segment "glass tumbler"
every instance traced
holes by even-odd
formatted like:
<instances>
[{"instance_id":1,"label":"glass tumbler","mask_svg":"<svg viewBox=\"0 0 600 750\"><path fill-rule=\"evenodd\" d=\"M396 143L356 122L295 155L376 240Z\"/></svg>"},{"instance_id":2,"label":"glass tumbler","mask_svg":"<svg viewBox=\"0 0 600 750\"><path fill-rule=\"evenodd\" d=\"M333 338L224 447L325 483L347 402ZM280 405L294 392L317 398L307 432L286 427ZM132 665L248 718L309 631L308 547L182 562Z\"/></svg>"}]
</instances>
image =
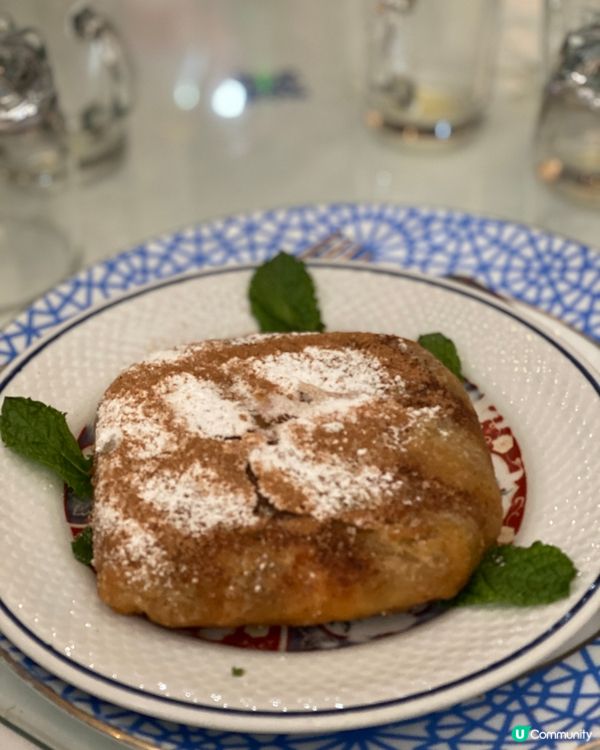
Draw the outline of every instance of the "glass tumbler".
<instances>
[{"instance_id":1,"label":"glass tumbler","mask_svg":"<svg viewBox=\"0 0 600 750\"><path fill-rule=\"evenodd\" d=\"M376 0L370 7L369 27L367 124L398 135L403 142L446 142L471 130L480 123L491 94L498 33L499 0Z\"/></svg>"},{"instance_id":2,"label":"glass tumbler","mask_svg":"<svg viewBox=\"0 0 600 750\"><path fill-rule=\"evenodd\" d=\"M10 19L0 16L0 168L10 179L0 179L0 312L15 310L70 273L78 262L78 255L66 227L72 227L66 140L66 133L52 74L42 37L32 28L17 29Z\"/></svg>"},{"instance_id":3,"label":"glass tumbler","mask_svg":"<svg viewBox=\"0 0 600 750\"><path fill-rule=\"evenodd\" d=\"M132 72L126 48L114 24L106 14L85 0L0 0L0 168L12 180L20 185L37 184L43 186L62 180L66 173L65 159L70 159L77 171L70 170L70 174L87 180L110 171L120 160L126 144L126 127L133 96Z\"/></svg>"},{"instance_id":4,"label":"glass tumbler","mask_svg":"<svg viewBox=\"0 0 600 750\"><path fill-rule=\"evenodd\" d=\"M546 78L535 136L535 167L539 178L562 194L591 205L600 205L600 0L547 0L544 10L544 55Z\"/></svg>"}]
</instances>

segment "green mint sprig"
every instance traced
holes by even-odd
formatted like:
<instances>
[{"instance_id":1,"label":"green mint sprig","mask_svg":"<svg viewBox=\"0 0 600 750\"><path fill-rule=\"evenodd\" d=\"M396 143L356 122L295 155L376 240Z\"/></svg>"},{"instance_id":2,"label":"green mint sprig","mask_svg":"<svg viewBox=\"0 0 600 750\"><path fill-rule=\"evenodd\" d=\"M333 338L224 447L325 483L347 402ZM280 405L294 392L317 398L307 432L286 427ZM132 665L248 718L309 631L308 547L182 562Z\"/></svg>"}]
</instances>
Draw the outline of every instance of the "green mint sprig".
<instances>
[{"instance_id":1,"label":"green mint sprig","mask_svg":"<svg viewBox=\"0 0 600 750\"><path fill-rule=\"evenodd\" d=\"M15 397L5 397L0 414L0 437L7 447L20 455L36 462L52 470L82 499L92 498L91 470L92 460L84 456L75 438L70 431L66 422L65 415L54 408L29 398Z\"/></svg>"},{"instance_id":2,"label":"green mint sprig","mask_svg":"<svg viewBox=\"0 0 600 750\"><path fill-rule=\"evenodd\" d=\"M527 606L550 603L568 596L570 592L570 585L577 572L576 568L568 556L555 546L536 541L529 547L516 547L512 545L495 546L487 552L467 584L451 602L454 606L461 606L487 604L497 604L517 606Z\"/></svg>"},{"instance_id":3,"label":"green mint sprig","mask_svg":"<svg viewBox=\"0 0 600 750\"><path fill-rule=\"evenodd\" d=\"M80 562L86 565L91 566L93 558L93 536L92 527L88 526L83 529L71 543L71 547L74 557Z\"/></svg>"},{"instance_id":4,"label":"green mint sprig","mask_svg":"<svg viewBox=\"0 0 600 750\"><path fill-rule=\"evenodd\" d=\"M461 362L454 342L441 333L436 332L419 336L418 343L437 358L443 364L459 379L463 379Z\"/></svg>"},{"instance_id":5,"label":"green mint sprig","mask_svg":"<svg viewBox=\"0 0 600 750\"><path fill-rule=\"evenodd\" d=\"M254 273L250 282L249 295L252 313L259 323L261 332L323 331L324 327L321 318L313 280L307 271L303 262L285 253L281 252L275 257L261 265Z\"/></svg>"}]
</instances>

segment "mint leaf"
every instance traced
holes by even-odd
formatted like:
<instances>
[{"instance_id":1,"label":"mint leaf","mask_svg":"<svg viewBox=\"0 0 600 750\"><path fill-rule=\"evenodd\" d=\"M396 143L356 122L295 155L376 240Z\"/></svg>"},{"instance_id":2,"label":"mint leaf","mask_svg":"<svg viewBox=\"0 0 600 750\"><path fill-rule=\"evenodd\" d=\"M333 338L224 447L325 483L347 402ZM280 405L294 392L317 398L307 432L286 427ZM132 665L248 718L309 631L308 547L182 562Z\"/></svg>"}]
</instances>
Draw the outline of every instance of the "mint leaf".
<instances>
[{"instance_id":1,"label":"mint leaf","mask_svg":"<svg viewBox=\"0 0 600 750\"><path fill-rule=\"evenodd\" d=\"M252 313L259 323L261 332L324 331L324 326L321 319L313 281L306 269L303 262L285 253L281 252L272 259L266 262L256 270L250 282L249 295Z\"/></svg>"},{"instance_id":2,"label":"mint leaf","mask_svg":"<svg viewBox=\"0 0 600 750\"><path fill-rule=\"evenodd\" d=\"M71 543L71 546L74 557L80 562L86 565L91 565L93 558L93 534L91 526L88 526L83 529Z\"/></svg>"},{"instance_id":3,"label":"mint leaf","mask_svg":"<svg viewBox=\"0 0 600 750\"><path fill-rule=\"evenodd\" d=\"M232 676L236 677L240 677L244 675L246 671L244 668L236 667L238 666L234 666L231 668L231 672Z\"/></svg>"},{"instance_id":4,"label":"mint leaf","mask_svg":"<svg viewBox=\"0 0 600 750\"><path fill-rule=\"evenodd\" d=\"M92 497L91 473L91 460L84 456L75 438L68 428L64 414L55 409L40 402L28 398L14 397L6 397L3 402L0 417L0 436L6 446L22 456L37 462L55 472L82 499Z\"/></svg>"},{"instance_id":5,"label":"mint leaf","mask_svg":"<svg viewBox=\"0 0 600 750\"><path fill-rule=\"evenodd\" d=\"M458 606L478 604L501 604L523 606L549 603L568 596L570 591L570 585L577 572L571 560L557 547L537 541L527 548L505 545L493 547L487 552L468 583L451 603Z\"/></svg>"},{"instance_id":6,"label":"mint leaf","mask_svg":"<svg viewBox=\"0 0 600 750\"><path fill-rule=\"evenodd\" d=\"M437 332L421 335L417 340L420 345L432 354L454 374L458 379L463 379L461 372L461 362L455 345L452 340L443 335L442 333Z\"/></svg>"}]
</instances>

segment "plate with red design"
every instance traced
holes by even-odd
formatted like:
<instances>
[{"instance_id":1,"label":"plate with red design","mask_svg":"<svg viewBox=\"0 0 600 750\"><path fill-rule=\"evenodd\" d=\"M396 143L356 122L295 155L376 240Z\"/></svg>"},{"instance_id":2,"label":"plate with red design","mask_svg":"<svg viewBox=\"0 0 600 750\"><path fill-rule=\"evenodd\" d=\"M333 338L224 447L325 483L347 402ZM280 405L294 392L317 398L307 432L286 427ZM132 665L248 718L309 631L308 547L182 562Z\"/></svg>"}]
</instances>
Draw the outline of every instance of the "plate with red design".
<instances>
[{"instance_id":1,"label":"plate with red design","mask_svg":"<svg viewBox=\"0 0 600 750\"><path fill-rule=\"evenodd\" d=\"M0 448L0 485L4 499L0 527L6 559L0 574L0 628L25 653L53 673L92 694L143 713L190 724L256 732L330 731L397 720L442 708L493 687L525 671L556 650L599 611L597 541L600 522L597 504L600 483L593 471L598 454L591 436L600 430L598 375L581 357L499 301L453 283L386 267L317 263L311 267L318 289L324 318L330 330L368 330L413 337L439 329L454 340L459 348L471 395L483 426L505 502L505 533L524 546L538 539L560 546L574 560L579 572L568 598L539 608L482 607L437 611L435 606L423 611L355 623L337 623L304 632L282 630L182 633L160 628L141 618L118 616L96 597L93 572L74 562L69 549L70 530L60 506L63 488L45 473ZM101 392L124 367L154 351L197 339L235 336L256 330L247 305L246 291L253 268L236 266L190 273L138 289L91 308L43 338L3 373L0 395L27 395L66 411L71 428L77 433L92 422ZM67 502L70 524L79 521Z\"/></svg>"},{"instance_id":2,"label":"plate with red design","mask_svg":"<svg viewBox=\"0 0 600 750\"><path fill-rule=\"evenodd\" d=\"M189 635L209 642L241 648L286 652L302 652L341 648L400 633L444 613L445 607L436 602L413 609L409 612L394 613L358 620L326 623L318 626L292 627L278 625L225 628L199 628L186 630ZM479 419L483 435L491 456L495 474L501 493L503 508L503 523L499 538L505 543L513 541L521 526L525 510L527 494L527 479L520 447L511 427L491 401L475 384L465 381L464 385ZM65 485L63 490L65 519L74 538L91 523L91 501L80 498ZM91 422L79 433L78 442L83 452L87 455L93 454L94 426Z\"/></svg>"}]
</instances>

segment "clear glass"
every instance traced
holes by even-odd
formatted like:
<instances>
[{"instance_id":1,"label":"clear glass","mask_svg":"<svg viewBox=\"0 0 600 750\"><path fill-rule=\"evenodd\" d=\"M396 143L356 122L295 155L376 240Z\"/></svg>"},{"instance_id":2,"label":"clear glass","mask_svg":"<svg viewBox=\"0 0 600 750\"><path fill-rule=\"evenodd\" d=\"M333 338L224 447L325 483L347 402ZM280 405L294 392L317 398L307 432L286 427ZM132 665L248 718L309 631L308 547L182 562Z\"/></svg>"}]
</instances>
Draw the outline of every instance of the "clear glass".
<instances>
[{"instance_id":1,"label":"clear glass","mask_svg":"<svg viewBox=\"0 0 600 750\"><path fill-rule=\"evenodd\" d=\"M378 0L371 5L369 24L369 51L367 124L397 134L405 142L425 141L446 142L474 128L481 120L490 97L497 42L499 3L495 0Z\"/></svg>"},{"instance_id":2,"label":"clear glass","mask_svg":"<svg viewBox=\"0 0 600 750\"><path fill-rule=\"evenodd\" d=\"M535 137L535 169L540 179L563 195L594 206L600 205L600 0L547 0L544 10L544 63L546 78Z\"/></svg>"},{"instance_id":3,"label":"clear glass","mask_svg":"<svg viewBox=\"0 0 600 750\"><path fill-rule=\"evenodd\" d=\"M60 109L52 71L47 58L45 45L39 33L31 28L17 28L8 16L0 17L0 164L10 180L20 183L38 182L41 186L65 177L67 156L65 124Z\"/></svg>"},{"instance_id":4,"label":"clear glass","mask_svg":"<svg viewBox=\"0 0 600 750\"><path fill-rule=\"evenodd\" d=\"M90 5L72 0L3 0L0 6L0 164L10 178L21 184L32 182L44 184L64 178L64 159L70 157L84 178L93 177L118 162L126 143L126 123L132 100L131 68L124 45L110 19Z\"/></svg>"},{"instance_id":5,"label":"clear glass","mask_svg":"<svg viewBox=\"0 0 600 750\"><path fill-rule=\"evenodd\" d=\"M43 37L32 27L19 27L6 15L0 17L0 165L3 179L0 184L0 311L15 310L70 273L77 264L78 255L67 232L60 227L69 226L70 176L73 163L68 146L67 131Z\"/></svg>"}]
</instances>

